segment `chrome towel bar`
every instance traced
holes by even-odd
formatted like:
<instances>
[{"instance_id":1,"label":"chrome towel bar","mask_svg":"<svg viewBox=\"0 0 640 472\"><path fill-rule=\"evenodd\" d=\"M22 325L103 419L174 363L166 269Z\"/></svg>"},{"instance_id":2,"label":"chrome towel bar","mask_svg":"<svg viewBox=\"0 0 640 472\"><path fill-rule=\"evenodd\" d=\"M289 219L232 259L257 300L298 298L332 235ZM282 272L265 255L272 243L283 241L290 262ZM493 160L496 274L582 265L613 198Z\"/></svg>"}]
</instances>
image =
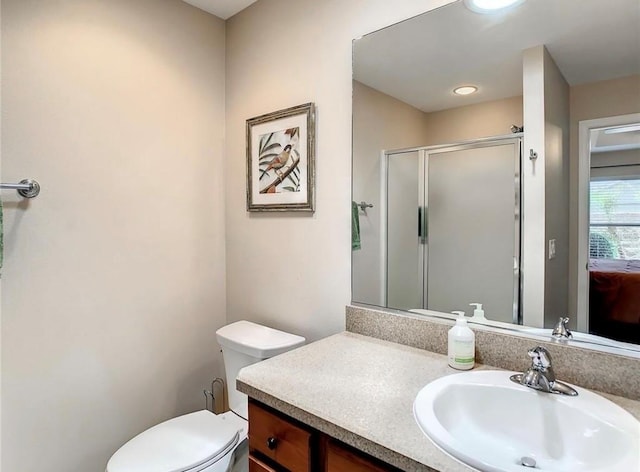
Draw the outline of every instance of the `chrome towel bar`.
<instances>
[{"instance_id":1,"label":"chrome towel bar","mask_svg":"<svg viewBox=\"0 0 640 472\"><path fill-rule=\"evenodd\" d=\"M40 191L40 184L35 180L29 179L25 179L17 183L0 183L0 189L7 189L16 190L22 197L27 198L33 198L39 195Z\"/></svg>"}]
</instances>

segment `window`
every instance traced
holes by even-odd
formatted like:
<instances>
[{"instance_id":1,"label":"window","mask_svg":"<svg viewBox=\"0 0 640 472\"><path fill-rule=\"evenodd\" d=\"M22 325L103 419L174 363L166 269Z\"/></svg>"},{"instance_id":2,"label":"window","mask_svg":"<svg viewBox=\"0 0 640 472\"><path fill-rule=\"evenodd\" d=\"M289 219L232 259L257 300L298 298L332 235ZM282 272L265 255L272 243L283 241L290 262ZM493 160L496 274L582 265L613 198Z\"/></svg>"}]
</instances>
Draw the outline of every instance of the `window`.
<instances>
[{"instance_id":1,"label":"window","mask_svg":"<svg viewBox=\"0 0 640 472\"><path fill-rule=\"evenodd\" d=\"M631 179L594 180L590 182L590 258L605 258L629 260L634 259L640 259L640 177Z\"/></svg>"}]
</instances>

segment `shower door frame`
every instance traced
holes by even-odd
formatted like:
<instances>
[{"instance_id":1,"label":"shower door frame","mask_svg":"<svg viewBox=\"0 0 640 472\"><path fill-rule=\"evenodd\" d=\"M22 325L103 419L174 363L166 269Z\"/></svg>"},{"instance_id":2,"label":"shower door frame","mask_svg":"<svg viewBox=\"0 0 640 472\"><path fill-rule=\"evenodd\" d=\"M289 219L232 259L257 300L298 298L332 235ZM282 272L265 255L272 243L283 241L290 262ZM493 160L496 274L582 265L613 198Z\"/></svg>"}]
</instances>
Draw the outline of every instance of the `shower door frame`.
<instances>
[{"instance_id":1,"label":"shower door frame","mask_svg":"<svg viewBox=\"0 0 640 472\"><path fill-rule=\"evenodd\" d=\"M419 262L421 278L421 284L423 288L422 307L414 307L418 309L428 310L428 272L428 180L429 158L430 154L462 150L506 144L514 144L519 154L515 160L514 171L514 266L512 323L522 325L522 309L523 274L522 247L522 197L523 133L514 133L507 135L489 137L449 144L427 146L381 151L381 219L384 223L381 229L381 248L382 296L384 305L388 306L388 217L389 160L394 155L417 152L419 161L418 166L420 176L418 188L419 200L418 212L422 212L421 221L419 216L419 237L421 241L419 245Z\"/></svg>"},{"instance_id":2,"label":"shower door frame","mask_svg":"<svg viewBox=\"0 0 640 472\"><path fill-rule=\"evenodd\" d=\"M418 152L418 171L420 175L425 176L424 157L427 147L417 147L402 149L381 151L380 194L380 207L381 211L380 216L381 225L380 236L380 256L381 260L380 269L380 280L381 298L384 306L388 308L389 279L388 244L388 229L389 225L388 216L388 198L389 194L388 190L389 180L389 160L392 155L405 154ZM426 288L424 279L426 259L427 255L425 244L418 245L418 256L420 280L420 284L423 288L422 305L424 306ZM419 195L424 195L424 185L426 178L419 179L418 189ZM420 205L423 205L423 198L420 198Z\"/></svg>"}]
</instances>

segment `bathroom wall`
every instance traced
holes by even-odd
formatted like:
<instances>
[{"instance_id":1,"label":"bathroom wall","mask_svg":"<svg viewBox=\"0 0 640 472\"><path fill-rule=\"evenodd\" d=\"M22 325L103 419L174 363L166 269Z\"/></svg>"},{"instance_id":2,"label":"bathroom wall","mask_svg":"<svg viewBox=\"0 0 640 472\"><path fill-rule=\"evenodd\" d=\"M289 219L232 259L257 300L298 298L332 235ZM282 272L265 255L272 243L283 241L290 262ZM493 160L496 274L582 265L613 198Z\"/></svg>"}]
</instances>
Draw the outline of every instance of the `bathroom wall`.
<instances>
[{"instance_id":1,"label":"bathroom wall","mask_svg":"<svg viewBox=\"0 0 640 472\"><path fill-rule=\"evenodd\" d=\"M568 193L569 177L569 86L560 70L546 48L544 48L544 133L545 143L544 154L545 176L545 241L547 249L545 261L544 326L549 327L554 325L560 316L566 316L568 308L568 282L569 236L568 218L569 214L569 197ZM555 240L555 256L551 258L548 251L549 240ZM570 318L571 328L575 330L575 318ZM526 276L526 266L524 271Z\"/></svg>"},{"instance_id":2,"label":"bathroom wall","mask_svg":"<svg viewBox=\"0 0 640 472\"><path fill-rule=\"evenodd\" d=\"M1 273L2 269L0 267L0 472L2 471L2 427L2 374L2 309L2 288ZM0 61L0 182L4 182L2 175L2 135L1 131L2 125L2 92L1 94L2 86L2 70L1 59ZM2 53L2 36L0 31L0 58ZM0 26L2 23L2 14L1 1L0 4Z\"/></svg>"},{"instance_id":3,"label":"bathroom wall","mask_svg":"<svg viewBox=\"0 0 640 472\"><path fill-rule=\"evenodd\" d=\"M545 118L544 93L545 88L544 65L546 52L544 46L535 46L523 51L523 111L525 132L523 140L523 147L525 156L521 174L523 195L522 208L523 212L522 227L523 244L522 248L523 286L521 302L523 325L543 327L544 320L545 298L546 237L545 228L546 224L545 149ZM537 159L531 160L526 158L530 150L537 153Z\"/></svg>"},{"instance_id":4,"label":"bathroom wall","mask_svg":"<svg viewBox=\"0 0 640 472\"><path fill-rule=\"evenodd\" d=\"M576 303L578 287L577 275L578 265L577 221L578 215L577 203L578 199L578 125L579 121L636 113L640 110L640 74L626 77L572 86L570 90L570 200L571 203L569 217L570 237L569 272L569 316L575 318L577 308Z\"/></svg>"},{"instance_id":5,"label":"bathroom wall","mask_svg":"<svg viewBox=\"0 0 640 472\"><path fill-rule=\"evenodd\" d=\"M591 169L606 166L631 166L640 165L640 149L629 149L627 150L620 150L601 152L595 152L591 154ZM619 172L625 173L621 168Z\"/></svg>"},{"instance_id":6,"label":"bathroom wall","mask_svg":"<svg viewBox=\"0 0 640 472\"><path fill-rule=\"evenodd\" d=\"M426 145L447 144L487 137L509 135L511 125L523 126L523 99L521 95L497 100L428 113L426 115L428 132Z\"/></svg>"},{"instance_id":7,"label":"bathroom wall","mask_svg":"<svg viewBox=\"0 0 640 472\"><path fill-rule=\"evenodd\" d=\"M427 140L426 113L390 96L380 92L357 81L353 81L353 166L356 170L353 179L353 199L357 202L365 201L375 206L364 211L359 211L361 249L352 252L352 299L378 305L383 305L382 273L381 260L381 201L380 197L381 181L381 151L404 148L423 145Z\"/></svg>"},{"instance_id":8,"label":"bathroom wall","mask_svg":"<svg viewBox=\"0 0 640 472\"><path fill-rule=\"evenodd\" d=\"M351 212L351 41L361 35L450 2L445 0L405 0L390 2L386 0L323 0L261 0L227 21L226 157L227 309L229 321L245 318L263 322L304 335L312 340L344 329L344 307L350 300ZM245 146L245 121L251 117L313 100L317 106L316 186L317 198L315 214L273 214L247 213L245 207L246 169Z\"/></svg>"},{"instance_id":9,"label":"bathroom wall","mask_svg":"<svg viewBox=\"0 0 640 472\"><path fill-rule=\"evenodd\" d=\"M640 149L633 149L631 150L613 151L594 153L591 154L591 168L590 172L591 178L612 177L619 177L623 176L634 177L640 175Z\"/></svg>"},{"instance_id":10,"label":"bathroom wall","mask_svg":"<svg viewBox=\"0 0 640 472\"><path fill-rule=\"evenodd\" d=\"M129 438L161 420L204 407L202 389L222 371L214 332L225 323L225 279L223 147L224 131L224 22L178 0L57 0L2 0L2 181L17 181L26 177L38 178L44 189L38 198L25 203L12 192L3 191L5 222L5 265L2 276L2 469L7 472L102 472L110 455Z\"/></svg>"},{"instance_id":11,"label":"bathroom wall","mask_svg":"<svg viewBox=\"0 0 640 472\"><path fill-rule=\"evenodd\" d=\"M568 225L569 197L567 192L569 179L569 86L545 46L540 45L524 50L523 56L524 124L525 129L524 146L525 157L522 170L523 194L523 235L524 241L522 252L524 286L522 300L523 324L531 326L549 326L560 316L567 312L569 233ZM555 239L556 256L550 260L548 250L549 239ZM537 159L526 159L529 151L537 152Z\"/></svg>"}]
</instances>

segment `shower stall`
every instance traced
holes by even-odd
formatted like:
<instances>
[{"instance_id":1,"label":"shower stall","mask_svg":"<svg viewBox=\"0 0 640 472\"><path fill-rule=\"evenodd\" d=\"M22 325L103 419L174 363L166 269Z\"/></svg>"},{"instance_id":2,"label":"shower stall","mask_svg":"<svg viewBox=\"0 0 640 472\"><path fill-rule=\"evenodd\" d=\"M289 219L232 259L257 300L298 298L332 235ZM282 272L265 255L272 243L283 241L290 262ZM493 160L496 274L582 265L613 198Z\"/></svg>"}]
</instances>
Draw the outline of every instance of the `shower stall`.
<instances>
[{"instance_id":1,"label":"shower stall","mask_svg":"<svg viewBox=\"0 0 640 472\"><path fill-rule=\"evenodd\" d=\"M425 147L385 152L383 157L382 202L386 232L383 236L382 251L385 306L399 309L424 309L445 312L456 310L469 310L469 303L482 303L487 314L492 320L519 323L520 317L521 180L521 134L515 134L450 145Z\"/></svg>"}]
</instances>

